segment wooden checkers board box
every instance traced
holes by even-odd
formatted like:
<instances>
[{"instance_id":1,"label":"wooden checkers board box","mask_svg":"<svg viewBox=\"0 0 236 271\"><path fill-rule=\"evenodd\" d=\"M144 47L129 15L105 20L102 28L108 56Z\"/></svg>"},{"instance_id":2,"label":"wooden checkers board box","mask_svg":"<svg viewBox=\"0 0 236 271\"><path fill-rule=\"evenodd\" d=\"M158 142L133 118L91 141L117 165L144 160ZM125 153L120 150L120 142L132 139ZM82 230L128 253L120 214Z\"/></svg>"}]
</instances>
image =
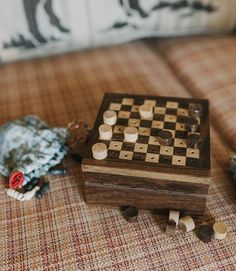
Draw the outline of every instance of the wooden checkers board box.
<instances>
[{"instance_id":1,"label":"wooden checkers board box","mask_svg":"<svg viewBox=\"0 0 236 271\"><path fill-rule=\"evenodd\" d=\"M104 97L93 129L89 137L82 164L85 198L87 203L111 206L120 206L129 205L147 209L177 209L187 213L199 215L204 213L210 181L210 143L209 120L209 106L207 100L199 99L191 99L168 97L146 96L107 93ZM196 118L198 122L195 134L200 135L202 145L198 148L189 148L186 141L191 132L187 131L185 125L186 118L189 118L189 111L190 105L201 105L202 111L201 116ZM116 124L112 126L112 138L108 140L100 140L98 129L103 122L103 113L107 110L114 110L117 114ZM99 142L105 143L108 149L107 157L103 160L93 159L92 146ZM135 143L125 142L124 137L124 129L128 126L135 126L138 130L138 138ZM168 146L161 145L157 139L159 134L163 129L172 132L173 142ZM153 107L153 118L146 120L140 118L139 109L143 103Z\"/></svg>"}]
</instances>

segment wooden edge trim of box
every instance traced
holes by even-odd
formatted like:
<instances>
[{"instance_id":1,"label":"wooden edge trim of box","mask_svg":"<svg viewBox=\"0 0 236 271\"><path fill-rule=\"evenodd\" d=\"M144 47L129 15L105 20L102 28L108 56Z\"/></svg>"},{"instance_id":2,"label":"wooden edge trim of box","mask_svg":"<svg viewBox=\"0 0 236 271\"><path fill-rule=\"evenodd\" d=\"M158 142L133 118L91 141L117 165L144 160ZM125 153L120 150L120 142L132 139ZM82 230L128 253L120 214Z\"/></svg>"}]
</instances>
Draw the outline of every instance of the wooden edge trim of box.
<instances>
[{"instance_id":1,"label":"wooden edge trim of box","mask_svg":"<svg viewBox=\"0 0 236 271\"><path fill-rule=\"evenodd\" d=\"M148 178L155 179L170 180L184 182L197 183L201 183L209 185L210 181L210 177L200 177L192 176L181 174L173 174L158 172L153 172L135 169L135 170L126 169L122 168L108 167L95 166L82 164L82 172L102 173L106 174L117 175L127 176Z\"/></svg>"}]
</instances>

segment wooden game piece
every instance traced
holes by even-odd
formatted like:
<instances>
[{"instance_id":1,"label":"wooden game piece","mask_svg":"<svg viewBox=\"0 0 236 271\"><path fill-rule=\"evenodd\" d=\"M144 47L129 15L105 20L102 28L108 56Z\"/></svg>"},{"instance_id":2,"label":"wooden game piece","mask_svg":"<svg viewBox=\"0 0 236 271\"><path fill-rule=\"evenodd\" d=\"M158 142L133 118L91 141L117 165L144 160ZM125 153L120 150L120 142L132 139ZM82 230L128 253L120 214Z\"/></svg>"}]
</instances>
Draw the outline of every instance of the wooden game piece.
<instances>
[{"instance_id":1,"label":"wooden game piece","mask_svg":"<svg viewBox=\"0 0 236 271\"><path fill-rule=\"evenodd\" d=\"M175 235L176 231L176 225L175 221L171 220L167 223L166 230L166 232L168 235L173 237Z\"/></svg>"},{"instance_id":2,"label":"wooden game piece","mask_svg":"<svg viewBox=\"0 0 236 271\"><path fill-rule=\"evenodd\" d=\"M172 133L170 131L164 130L160 132L159 133L157 138L160 144L164 146L168 146L172 144L173 139L172 137Z\"/></svg>"},{"instance_id":3,"label":"wooden game piece","mask_svg":"<svg viewBox=\"0 0 236 271\"><path fill-rule=\"evenodd\" d=\"M106 158L107 157L108 149L107 151L107 146L103 143L97 143L93 145L92 148L93 157L97 160L102 160Z\"/></svg>"},{"instance_id":4,"label":"wooden game piece","mask_svg":"<svg viewBox=\"0 0 236 271\"><path fill-rule=\"evenodd\" d=\"M203 108L202 109L202 105L198 103L190 103L189 106L189 115L193 117L201 117Z\"/></svg>"},{"instance_id":5,"label":"wooden game piece","mask_svg":"<svg viewBox=\"0 0 236 271\"><path fill-rule=\"evenodd\" d=\"M169 221L174 221L176 224L177 226L179 223L179 221L180 211L176 210L170 210L169 215Z\"/></svg>"},{"instance_id":6,"label":"wooden game piece","mask_svg":"<svg viewBox=\"0 0 236 271\"><path fill-rule=\"evenodd\" d=\"M103 115L103 122L106 124L111 125L115 125L117 120L117 115L115 111L111 110L108 110L104 112Z\"/></svg>"},{"instance_id":7,"label":"wooden game piece","mask_svg":"<svg viewBox=\"0 0 236 271\"><path fill-rule=\"evenodd\" d=\"M195 226L195 224L191 216L184 216L186 217L182 217L179 221L179 225L182 231L187 232L194 230Z\"/></svg>"},{"instance_id":8,"label":"wooden game piece","mask_svg":"<svg viewBox=\"0 0 236 271\"><path fill-rule=\"evenodd\" d=\"M136 142L136 141L138 138L138 132L137 128L132 126L127 126L129 127L126 127L124 131L124 135L125 141L130 142Z\"/></svg>"},{"instance_id":9,"label":"wooden game piece","mask_svg":"<svg viewBox=\"0 0 236 271\"><path fill-rule=\"evenodd\" d=\"M152 107L149 105L143 104L145 105L140 106L139 111L141 119L152 119L153 117L153 107Z\"/></svg>"},{"instance_id":10,"label":"wooden game piece","mask_svg":"<svg viewBox=\"0 0 236 271\"><path fill-rule=\"evenodd\" d=\"M203 224L205 225L201 225L198 230L197 233L198 238L203 242L206 243L210 242L212 240L214 232L212 226L210 225Z\"/></svg>"},{"instance_id":11,"label":"wooden game piece","mask_svg":"<svg viewBox=\"0 0 236 271\"><path fill-rule=\"evenodd\" d=\"M40 188L39 186L35 186L33 189L24 193L19 192L13 189L6 189L7 195L8 195L20 201L27 201L33 198L36 193Z\"/></svg>"},{"instance_id":12,"label":"wooden game piece","mask_svg":"<svg viewBox=\"0 0 236 271\"><path fill-rule=\"evenodd\" d=\"M228 229L225 223L223 222L215 222L213 226L214 234L214 239L222 240L226 238L228 231Z\"/></svg>"},{"instance_id":13,"label":"wooden game piece","mask_svg":"<svg viewBox=\"0 0 236 271\"><path fill-rule=\"evenodd\" d=\"M112 127L110 125L106 124L102 124L101 126L100 124L98 131L99 129L99 133L100 139L104 140L108 140L111 139L112 135Z\"/></svg>"},{"instance_id":14,"label":"wooden game piece","mask_svg":"<svg viewBox=\"0 0 236 271\"><path fill-rule=\"evenodd\" d=\"M47 182L43 183L40 187L40 189L36 192L35 197L39 199L43 197L43 196L46 192L50 191L50 187L49 182Z\"/></svg>"},{"instance_id":15,"label":"wooden game piece","mask_svg":"<svg viewBox=\"0 0 236 271\"><path fill-rule=\"evenodd\" d=\"M196 132L196 131L198 127L198 120L196 118L192 117L186 117L185 120L185 129L190 132Z\"/></svg>"},{"instance_id":16,"label":"wooden game piece","mask_svg":"<svg viewBox=\"0 0 236 271\"><path fill-rule=\"evenodd\" d=\"M195 134L193 133L194 134L189 134L187 137L187 146L188 148L197 149L201 147L201 138L199 134Z\"/></svg>"},{"instance_id":17,"label":"wooden game piece","mask_svg":"<svg viewBox=\"0 0 236 271\"><path fill-rule=\"evenodd\" d=\"M121 209L124 217L128 222L136 222L138 218L138 214L139 212L137 208L135 207L130 206L126 206Z\"/></svg>"},{"instance_id":18,"label":"wooden game piece","mask_svg":"<svg viewBox=\"0 0 236 271\"><path fill-rule=\"evenodd\" d=\"M32 178L30 182L23 186L22 191L24 193L31 190L37 185L38 185L38 184L40 180L39 178Z\"/></svg>"},{"instance_id":19,"label":"wooden game piece","mask_svg":"<svg viewBox=\"0 0 236 271\"><path fill-rule=\"evenodd\" d=\"M68 144L70 154L75 155L82 151L81 150L88 138L90 131L87 124L81 121L74 120L68 124L68 135L67 146Z\"/></svg>"}]
</instances>

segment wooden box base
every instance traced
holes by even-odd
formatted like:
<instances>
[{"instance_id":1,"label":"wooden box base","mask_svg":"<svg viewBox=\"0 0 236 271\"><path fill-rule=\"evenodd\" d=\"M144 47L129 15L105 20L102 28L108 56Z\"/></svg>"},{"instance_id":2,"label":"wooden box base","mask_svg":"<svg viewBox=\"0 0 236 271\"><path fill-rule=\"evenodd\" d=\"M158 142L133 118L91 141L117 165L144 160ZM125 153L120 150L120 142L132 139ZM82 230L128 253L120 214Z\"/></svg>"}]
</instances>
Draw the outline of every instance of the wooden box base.
<instances>
[{"instance_id":1,"label":"wooden box base","mask_svg":"<svg viewBox=\"0 0 236 271\"><path fill-rule=\"evenodd\" d=\"M204 214L206 204L209 185L206 183L190 183L186 182L184 183L169 181L159 179L151 179L139 177L119 176L120 175L103 174L84 172L83 175L85 187L84 188L86 202L89 204L94 204L112 206L123 206L127 205L145 209L176 209L180 210L184 213L189 214L200 215Z\"/></svg>"}]
</instances>

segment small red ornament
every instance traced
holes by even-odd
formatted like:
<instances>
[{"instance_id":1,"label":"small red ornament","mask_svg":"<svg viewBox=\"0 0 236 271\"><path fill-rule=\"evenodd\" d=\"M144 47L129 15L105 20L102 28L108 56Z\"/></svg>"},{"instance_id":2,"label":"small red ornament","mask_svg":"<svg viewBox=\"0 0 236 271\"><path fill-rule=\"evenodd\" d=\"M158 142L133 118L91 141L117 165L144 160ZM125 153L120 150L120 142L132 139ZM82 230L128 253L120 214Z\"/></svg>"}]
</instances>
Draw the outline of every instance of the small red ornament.
<instances>
[{"instance_id":1,"label":"small red ornament","mask_svg":"<svg viewBox=\"0 0 236 271\"><path fill-rule=\"evenodd\" d=\"M24 180L24 176L23 172L20 171L17 171L13 172L10 176L9 183L9 187L12 189L18 188L23 184Z\"/></svg>"}]
</instances>

